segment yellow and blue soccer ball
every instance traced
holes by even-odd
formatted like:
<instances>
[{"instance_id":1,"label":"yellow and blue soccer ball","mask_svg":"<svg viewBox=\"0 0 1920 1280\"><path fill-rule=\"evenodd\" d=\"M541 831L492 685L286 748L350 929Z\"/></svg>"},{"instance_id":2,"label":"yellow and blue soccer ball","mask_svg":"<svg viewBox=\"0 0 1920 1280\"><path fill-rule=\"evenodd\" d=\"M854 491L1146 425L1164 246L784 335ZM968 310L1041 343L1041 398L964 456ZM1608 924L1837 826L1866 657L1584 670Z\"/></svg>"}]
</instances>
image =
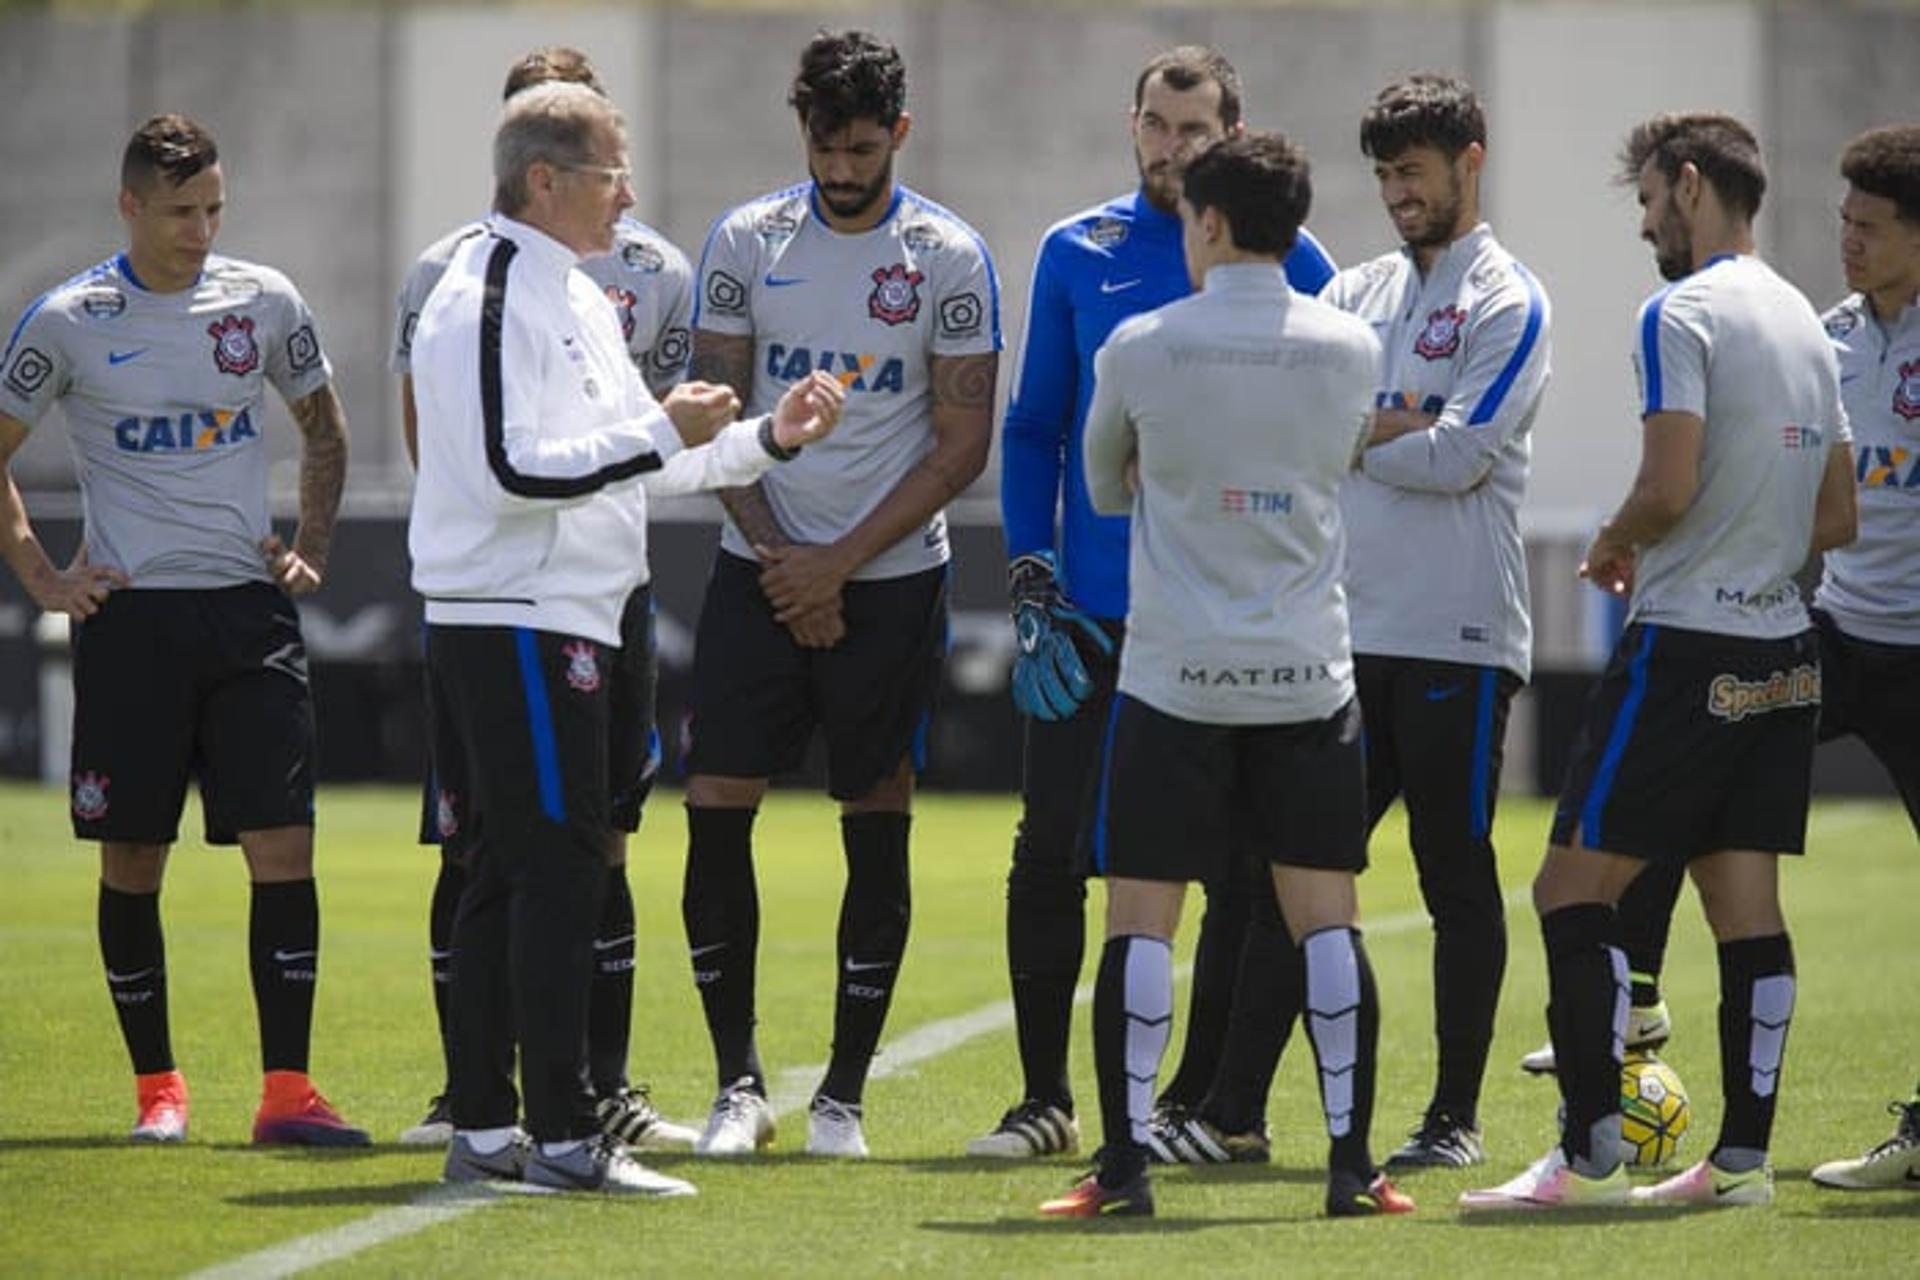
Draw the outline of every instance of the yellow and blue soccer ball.
<instances>
[{"instance_id":1,"label":"yellow and blue soccer ball","mask_svg":"<svg viewBox=\"0 0 1920 1280\"><path fill-rule=\"evenodd\" d=\"M1631 1167L1656 1168L1671 1163L1690 1124L1690 1106L1685 1087L1672 1067L1650 1053L1637 1051L1626 1054L1621 1075L1622 1131L1622 1157Z\"/></svg>"}]
</instances>

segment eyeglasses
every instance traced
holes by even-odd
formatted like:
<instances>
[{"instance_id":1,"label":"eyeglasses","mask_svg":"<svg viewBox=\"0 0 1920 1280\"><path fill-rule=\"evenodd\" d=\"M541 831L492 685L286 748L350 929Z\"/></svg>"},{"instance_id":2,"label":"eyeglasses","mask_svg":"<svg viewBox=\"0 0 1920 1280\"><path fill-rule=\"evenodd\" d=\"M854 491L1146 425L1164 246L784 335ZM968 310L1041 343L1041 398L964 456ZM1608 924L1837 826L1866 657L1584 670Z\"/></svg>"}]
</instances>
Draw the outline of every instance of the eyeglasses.
<instances>
[{"instance_id":1,"label":"eyeglasses","mask_svg":"<svg viewBox=\"0 0 1920 1280\"><path fill-rule=\"evenodd\" d=\"M614 188L622 186L632 187L633 172L630 167L618 167L583 164L561 163L555 166L566 171L595 175L600 178L605 187Z\"/></svg>"}]
</instances>

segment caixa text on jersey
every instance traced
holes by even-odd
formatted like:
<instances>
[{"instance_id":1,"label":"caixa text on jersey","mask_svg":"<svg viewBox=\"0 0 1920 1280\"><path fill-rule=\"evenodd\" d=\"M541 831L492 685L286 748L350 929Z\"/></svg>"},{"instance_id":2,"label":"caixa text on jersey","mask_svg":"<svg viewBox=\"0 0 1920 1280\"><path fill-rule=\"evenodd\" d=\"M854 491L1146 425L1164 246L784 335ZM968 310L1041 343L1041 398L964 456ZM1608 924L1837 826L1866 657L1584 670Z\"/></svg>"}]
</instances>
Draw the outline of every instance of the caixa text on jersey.
<instances>
[{"instance_id":1,"label":"caixa text on jersey","mask_svg":"<svg viewBox=\"0 0 1920 1280\"><path fill-rule=\"evenodd\" d=\"M114 425L117 448L130 452L180 452L203 451L259 438L248 409L236 412L229 410L201 410L166 416L124 418Z\"/></svg>"}]
</instances>

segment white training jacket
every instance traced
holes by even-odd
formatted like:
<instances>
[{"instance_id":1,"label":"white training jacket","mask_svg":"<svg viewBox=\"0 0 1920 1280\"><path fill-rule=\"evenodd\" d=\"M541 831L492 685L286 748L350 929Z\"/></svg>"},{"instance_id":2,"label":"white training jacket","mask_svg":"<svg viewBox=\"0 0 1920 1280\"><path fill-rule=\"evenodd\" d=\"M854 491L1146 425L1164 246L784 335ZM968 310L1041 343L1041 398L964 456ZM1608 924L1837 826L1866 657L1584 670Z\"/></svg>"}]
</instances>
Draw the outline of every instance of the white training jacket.
<instances>
[{"instance_id":1,"label":"white training jacket","mask_svg":"<svg viewBox=\"0 0 1920 1280\"><path fill-rule=\"evenodd\" d=\"M423 309L411 354L419 419L419 469L409 526L413 586L426 598L426 620L434 625L526 627L620 645L618 618L628 594L648 581L645 496L750 484L775 461L769 418L732 423L706 445L688 449L633 367L611 302L578 266L579 254L533 227L496 214L487 232L462 242Z\"/></svg>"}]
</instances>

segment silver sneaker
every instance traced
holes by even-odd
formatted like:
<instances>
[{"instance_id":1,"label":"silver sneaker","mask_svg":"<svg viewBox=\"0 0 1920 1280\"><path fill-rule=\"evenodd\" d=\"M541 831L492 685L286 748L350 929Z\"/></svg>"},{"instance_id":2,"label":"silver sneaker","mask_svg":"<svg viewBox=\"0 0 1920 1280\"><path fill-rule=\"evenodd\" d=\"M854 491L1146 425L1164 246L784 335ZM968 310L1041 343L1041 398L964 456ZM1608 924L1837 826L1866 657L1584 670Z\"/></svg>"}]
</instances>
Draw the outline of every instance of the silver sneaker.
<instances>
[{"instance_id":1,"label":"silver sneaker","mask_svg":"<svg viewBox=\"0 0 1920 1280\"><path fill-rule=\"evenodd\" d=\"M516 1182L523 1180L531 1152L531 1141L523 1130L515 1129L507 1144L495 1152L483 1153L475 1149L466 1133L456 1131L449 1141L442 1176L443 1183L464 1184L507 1181Z\"/></svg>"},{"instance_id":2,"label":"silver sneaker","mask_svg":"<svg viewBox=\"0 0 1920 1280\"><path fill-rule=\"evenodd\" d=\"M811 1104L809 1118L809 1133L805 1150L808 1155L862 1159L867 1158L869 1153L862 1127L862 1109L859 1105L846 1103L823 1095L816 1095Z\"/></svg>"},{"instance_id":3,"label":"silver sneaker","mask_svg":"<svg viewBox=\"0 0 1920 1280\"><path fill-rule=\"evenodd\" d=\"M663 1198L697 1195L694 1185L648 1168L629 1156L617 1141L603 1134L584 1140L561 1155L546 1155L536 1144L528 1156L524 1180L530 1185L557 1191L579 1191L649 1196Z\"/></svg>"},{"instance_id":4,"label":"silver sneaker","mask_svg":"<svg viewBox=\"0 0 1920 1280\"><path fill-rule=\"evenodd\" d=\"M775 1123L767 1100L753 1089L751 1080L744 1077L720 1092L713 1105L707 1125L694 1144L694 1153L709 1156L748 1156L771 1145L775 1136Z\"/></svg>"},{"instance_id":5,"label":"silver sneaker","mask_svg":"<svg viewBox=\"0 0 1920 1280\"><path fill-rule=\"evenodd\" d=\"M431 1099L426 1115L419 1123L403 1131L398 1138L399 1144L411 1146L447 1146L455 1133L447 1099L444 1094Z\"/></svg>"}]
</instances>

